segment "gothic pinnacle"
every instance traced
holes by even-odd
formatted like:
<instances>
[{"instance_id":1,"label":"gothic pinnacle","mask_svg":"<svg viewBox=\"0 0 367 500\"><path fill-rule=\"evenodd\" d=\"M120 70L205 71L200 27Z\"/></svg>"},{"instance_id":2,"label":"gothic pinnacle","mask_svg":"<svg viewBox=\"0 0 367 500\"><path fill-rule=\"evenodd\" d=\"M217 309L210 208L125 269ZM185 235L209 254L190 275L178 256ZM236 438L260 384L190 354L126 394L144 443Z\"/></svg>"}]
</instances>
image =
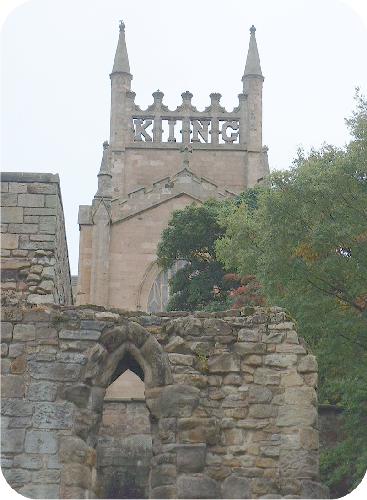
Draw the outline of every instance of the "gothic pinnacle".
<instances>
[{"instance_id":1,"label":"gothic pinnacle","mask_svg":"<svg viewBox=\"0 0 367 500\"><path fill-rule=\"evenodd\" d=\"M125 73L130 74L130 69L128 56L125 38L125 25L122 19L119 23L119 38L117 47L115 55L114 63L112 73Z\"/></svg>"},{"instance_id":2,"label":"gothic pinnacle","mask_svg":"<svg viewBox=\"0 0 367 500\"><path fill-rule=\"evenodd\" d=\"M246 77L254 76L263 78L260 64L260 60L257 45L256 39L255 35L256 29L253 24L250 28L250 39L248 52L246 62L244 74L242 80Z\"/></svg>"}]
</instances>

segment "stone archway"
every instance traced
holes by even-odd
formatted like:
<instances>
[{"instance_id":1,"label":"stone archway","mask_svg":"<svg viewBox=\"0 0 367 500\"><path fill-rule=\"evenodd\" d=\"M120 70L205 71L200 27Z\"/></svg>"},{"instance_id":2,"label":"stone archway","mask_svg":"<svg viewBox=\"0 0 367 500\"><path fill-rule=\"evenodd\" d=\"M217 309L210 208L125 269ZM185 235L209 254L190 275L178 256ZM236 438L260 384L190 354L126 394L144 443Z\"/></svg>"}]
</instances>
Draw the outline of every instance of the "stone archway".
<instances>
[{"instance_id":1,"label":"stone archway","mask_svg":"<svg viewBox=\"0 0 367 500\"><path fill-rule=\"evenodd\" d=\"M168 357L154 336L136 322L127 322L121 325L115 326L104 331L98 344L92 348L89 354L89 366L86 371L86 378L93 386L97 386L105 390L119 367L119 363L128 355L132 357L142 369L144 373L146 404L150 413L151 431L153 443L149 480L148 497L172 498L177 497L176 481L177 477L176 465L178 444L176 440L177 417L190 417L199 402L199 390L188 385L174 384ZM96 443L99 426L90 428L90 434L85 438L87 442ZM101 398L97 409L99 421L103 411L103 401Z\"/></svg>"}]
</instances>

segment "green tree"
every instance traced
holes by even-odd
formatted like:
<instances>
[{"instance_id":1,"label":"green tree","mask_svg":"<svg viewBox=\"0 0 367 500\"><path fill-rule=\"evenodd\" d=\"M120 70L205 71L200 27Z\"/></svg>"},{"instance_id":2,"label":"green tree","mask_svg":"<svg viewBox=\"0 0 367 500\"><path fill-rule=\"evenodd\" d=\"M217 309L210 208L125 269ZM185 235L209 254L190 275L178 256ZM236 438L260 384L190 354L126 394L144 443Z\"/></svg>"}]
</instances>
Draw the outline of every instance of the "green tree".
<instances>
[{"instance_id":1,"label":"green tree","mask_svg":"<svg viewBox=\"0 0 367 500\"><path fill-rule=\"evenodd\" d=\"M341 445L322 456L322 465L326 480L334 493L345 493L359 482L366 469L367 453L366 403L367 397L367 138L367 101L357 94L357 108L348 123L353 139L344 150L326 145L319 151L312 150L307 156L301 150L292 169L272 174L269 182L258 195L255 209L243 203L231 211L223 214L221 220L226 233L216 244L216 254L229 269L234 269L240 274L255 273L270 303L285 306L297 320L300 332L318 355L320 370L320 401L344 406L346 438Z\"/></svg>"},{"instance_id":2,"label":"green tree","mask_svg":"<svg viewBox=\"0 0 367 500\"><path fill-rule=\"evenodd\" d=\"M208 307L214 309L220 309L228 307L226 290L232 285L223 281L223 277L225 273L223 265L215 257L215 241L225 233L218 221L218 216L222 204L213 200L200 205L194 204L188 206L181 210L175 211L172 215L167 228L163 231L161 241L158 246L158 264L164 269L168 269L178 260L186 261L186 265L177 271L170 282L170 291L171 295L168 307L171 310L198 310Z\"/></svg>"}]
</instances>

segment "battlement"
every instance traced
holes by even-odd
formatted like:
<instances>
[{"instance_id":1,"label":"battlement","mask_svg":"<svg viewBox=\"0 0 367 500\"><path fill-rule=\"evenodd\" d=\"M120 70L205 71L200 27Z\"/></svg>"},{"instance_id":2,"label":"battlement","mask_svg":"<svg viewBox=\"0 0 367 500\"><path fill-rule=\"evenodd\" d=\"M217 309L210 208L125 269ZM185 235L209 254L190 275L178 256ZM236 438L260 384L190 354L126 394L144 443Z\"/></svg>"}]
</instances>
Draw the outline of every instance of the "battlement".
<instances>
[{"instance_id":1,"label":"battlement","mask_svg":"<svg viewBox=\"0 0 367 500\"><path fill-rule=\"evenodd\" d=\"M135 102L135 93L131 91L126 92L127 102L127 110L130 122L130 142L145 143L157 143L170 145L194 143L198 144L203 143L212 147L245 145L245 127L247 94L239 94L239 105L231 111L227 111L220 103L221 93L210 93L211 102L203 111L199 111L192 103L193 94L187 90L181 94L182 102L175 110L170 110L163 102L164 93L158 90L152 94L154 102L143 111Z\"/></svg>"}]
</instances>

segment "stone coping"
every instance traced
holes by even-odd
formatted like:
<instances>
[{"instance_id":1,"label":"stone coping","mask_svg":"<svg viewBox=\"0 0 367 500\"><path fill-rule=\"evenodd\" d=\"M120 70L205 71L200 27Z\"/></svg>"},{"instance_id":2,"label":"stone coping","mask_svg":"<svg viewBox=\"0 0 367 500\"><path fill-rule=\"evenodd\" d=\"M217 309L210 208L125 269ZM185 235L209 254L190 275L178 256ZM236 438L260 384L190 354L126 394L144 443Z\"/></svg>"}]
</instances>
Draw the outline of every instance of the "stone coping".
<instances>
[{"instance_id":1,"label":"stone coping","mask_svg":"<svg viewBox=\"0 0 367 500\"><path fill-rule=\"evenodd\" d=\"M55 183L60 184L60 179L58 174L46 173L19 172L0 172L0 180L3 182L20 182L25 183L29 182L30 183L34 182L47 183Z\"/></svg>"}]
</instances>

